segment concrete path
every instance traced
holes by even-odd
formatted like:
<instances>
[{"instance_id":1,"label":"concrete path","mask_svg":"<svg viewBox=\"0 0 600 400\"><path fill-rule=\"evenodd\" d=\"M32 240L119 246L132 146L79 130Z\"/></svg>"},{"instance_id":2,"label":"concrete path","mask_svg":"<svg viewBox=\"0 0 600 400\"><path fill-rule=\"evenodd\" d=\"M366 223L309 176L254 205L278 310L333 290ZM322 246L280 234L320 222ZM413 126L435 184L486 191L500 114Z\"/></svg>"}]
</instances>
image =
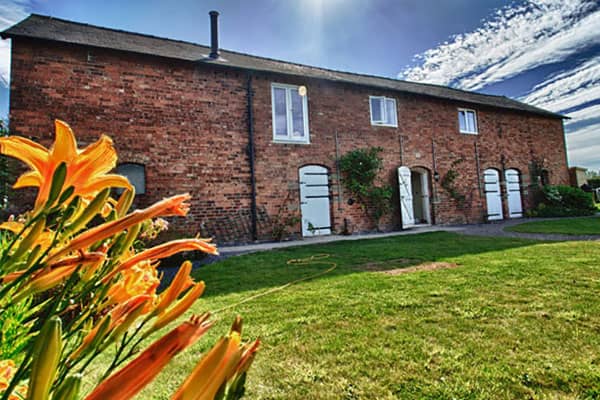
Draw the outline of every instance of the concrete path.
<instances>
[{"instance_id":1,"label":"concrete path","mask_svg":"<svg viewBox=\"0 0 600 400\"><path fill-rule=\"evenodd\" d=\"M512 237L550 241L596 240L600 242L600 235L583 235L579 236L554 234L543 234L508 232L503 229L507 227L527 222L548 220L557 218L523 218L483 224L460 225L446 226L427 226L417 227L402 231L383 233L375 233L346 236L338 235L320 236L299 240L280 242L272 242L233 246L220 246L219 250L222 257L226 257L243 254L274 249L315 244L327 243L337 241L372 239L396 236L411 235L429 232L437 232L441 231L452 232L467 235L485 236Z\"/></svg>"},{"instance_id":2,"label":"concrete path","mask_svg":"<svg viewBox=\"0 0 600 400\"><path fill-rule=\"evenodd\" d=\"M383 233L374 233L351 235L338 235L318 236L297 240L278 242L268 242L244 245L228 246L219 246L219 251L221 255L235 255L282 248L307 245L328 243L338 241L347 241L369 239L373 239L396 236L411 235L429 232L437 232L442 231L459 232L461 227L455 226L418 226L407 230Z\"/></svg>"}]
</instances>

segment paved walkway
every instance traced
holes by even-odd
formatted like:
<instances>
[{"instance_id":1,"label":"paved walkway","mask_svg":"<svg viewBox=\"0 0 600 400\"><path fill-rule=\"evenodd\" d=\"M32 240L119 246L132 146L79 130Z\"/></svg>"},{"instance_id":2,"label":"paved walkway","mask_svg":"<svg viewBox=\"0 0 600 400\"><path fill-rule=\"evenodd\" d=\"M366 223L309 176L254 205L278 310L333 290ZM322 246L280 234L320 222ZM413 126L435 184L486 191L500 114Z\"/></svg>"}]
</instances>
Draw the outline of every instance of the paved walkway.
<instances>
[{"instance_id":1,"label":"paved walkway","mask_svg":"<svg viewBox=\"0 0 600 400\"><path fill-rule=\"evenodd\" d=\"M580 236L553 234L541 234L510 232L504 231L505 227L511 226L531 221L538 221L547 220L551 218L542 218L528 219L524 218L520 219L508 220L484 224L461 225L447 226L437 226L439 225L417 227L402 231L383 233L377 233L354 235L348 236L338 235L320 236L291 241L262 243L234 246L220 246L219 250L222 256L230 256L248 253L295 246L299 246L326 243L337 241L359 240L418 234L428 232L436 232L440 231L453 232L461 234L483 236L514 237L539 240L558 241L587 240L600 240L600 235L584 235Z\"/></svg>"},{"instance_id":2,"label":"paved walkway","mask_svg":"<svg viewBox=\"0 0 600 400\"><path fill-rule=\"evenodd\" d=\"M528 222L551 220L556 220L561 218L522 218L489 223L485 224L479 224L456 226L454 231L466 235L488 236L501 237L513 237L538 240L551 241L600 241L600 235L574 235L554 234L532 233L525 233L505 231L504 228ZM580 217L584 219L589 217ZM567 217L571 219L574 217Z\"/></svg>"}]
</instances>

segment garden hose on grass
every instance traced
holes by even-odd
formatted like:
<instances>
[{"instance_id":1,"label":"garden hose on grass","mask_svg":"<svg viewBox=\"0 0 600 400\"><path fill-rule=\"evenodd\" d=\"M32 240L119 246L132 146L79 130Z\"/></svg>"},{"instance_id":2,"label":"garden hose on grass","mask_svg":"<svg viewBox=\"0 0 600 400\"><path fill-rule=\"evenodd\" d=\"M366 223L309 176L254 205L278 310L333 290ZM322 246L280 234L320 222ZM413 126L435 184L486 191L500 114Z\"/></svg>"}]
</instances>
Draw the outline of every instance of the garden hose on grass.
<instances>
[{"instance_id":1,"label":"garden hose on grass","mask_svg":"<svg viewBox=\"0 0 600 400\"><path fill-rule=\"evenodd\" d=\"M329 254L323 253L321 254L317 254L309 257L296 259L291 259L286 262L287 265L312 265L319 264L330 265L327 269L311 275L291 281L281 286L269 289L263 292L253 295L233 304L224 307L212 312L213 315L230 309L240 305L276 292L281 291L293 285L325 275L333 271L338 267L337 263L330 261L325 261L332 256Z\"/></svg>"}]
</instances>

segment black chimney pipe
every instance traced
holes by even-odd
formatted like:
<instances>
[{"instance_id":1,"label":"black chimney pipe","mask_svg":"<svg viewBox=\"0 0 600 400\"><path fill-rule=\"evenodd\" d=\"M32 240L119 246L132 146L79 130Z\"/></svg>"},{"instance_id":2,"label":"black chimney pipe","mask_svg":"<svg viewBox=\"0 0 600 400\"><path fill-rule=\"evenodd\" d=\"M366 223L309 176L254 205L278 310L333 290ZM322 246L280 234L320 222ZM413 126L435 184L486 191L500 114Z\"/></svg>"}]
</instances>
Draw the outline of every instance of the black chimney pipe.
<instances>
[{"instance_id":1,"label":"black chimney pipe","mask_svg":"<svg viewBox=\"0 0 600 400\"><path fill-rule=\"evenodd\" d=\"M219 13L216 11L209 11L211 26L211 51L209 55L210 58L217 59L219 58L218 33L218 19Z\"/></svg>"}]
</instances>

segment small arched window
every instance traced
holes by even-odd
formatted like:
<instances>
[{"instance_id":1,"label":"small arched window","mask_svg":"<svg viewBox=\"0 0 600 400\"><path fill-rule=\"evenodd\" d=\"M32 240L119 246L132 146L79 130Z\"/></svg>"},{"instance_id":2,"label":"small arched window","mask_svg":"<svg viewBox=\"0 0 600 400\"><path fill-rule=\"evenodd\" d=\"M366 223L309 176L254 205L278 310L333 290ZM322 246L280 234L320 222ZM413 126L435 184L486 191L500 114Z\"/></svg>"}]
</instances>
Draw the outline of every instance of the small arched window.
<instances>
[{"instance_id":1,"label":"small arched window","mask_svg":"<svg viewBox=\"0 0 600 400\"><path fill-rule=\"evenodd\" d=\"M127 177L131 184L134 186L136 195L145 194L145 169L144 165L135 163L122 163L117 166L116 170L117 174Z\"/></svg>"}]
</instances>

